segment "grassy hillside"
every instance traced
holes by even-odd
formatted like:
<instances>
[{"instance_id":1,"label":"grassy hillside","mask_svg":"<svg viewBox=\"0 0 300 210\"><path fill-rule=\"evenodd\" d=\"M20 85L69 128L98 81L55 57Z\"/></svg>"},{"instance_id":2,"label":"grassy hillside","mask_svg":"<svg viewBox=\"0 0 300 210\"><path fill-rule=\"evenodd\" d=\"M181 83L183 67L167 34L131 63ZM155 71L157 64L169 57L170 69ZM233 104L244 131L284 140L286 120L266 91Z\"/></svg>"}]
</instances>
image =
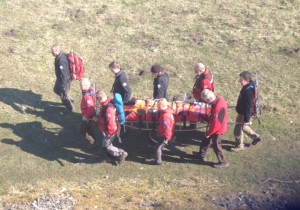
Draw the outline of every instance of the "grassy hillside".
<instances>
[{"instance_id":1,"label":"grassy hillside","mask_svg":"<svg viewBox=\"0 0 300 210\"><path fill-rule=\"evenodd\" d=\"M255 196L266 191L273 193L271 197L272 202L282 195L287 199L299 197L299 182L293 182L300 179L300 125L299 121L300 111L299 89L300 67L300 4L299 0L233 1L221 1L187 0L183 1L107 0L102 1L22 0L0 0L0 53L1 57L0 92L0 204L27 202L41 195L57 195L63 188L78 201L77 208L108 207L127 208L210 208L212 198L226 194L235 195L241 191ZM52 91L55 80L53 58L49 50L53 43L59 43L65 52L73 51L79 54L84 60L88 77L108 93L114 79L107 65L117 58L128 75L135 97L146 99L152 96L152 78L149 72L151 65L160 63L170 75L170 96L177 96L191 91L194 76L193 69L194 63L202 61L211 69L217 82L217 94L225 97L230 105L234 105L241 87L238 81L238 74L244 70L259 73L263 113L261 125L254 121L254 129L264 137L264 143L238 154L227 151L233 143L233 126L229 126L224 142L225 154L231 164L227 170L219 170L203 165L191 157L184 164L164 150L165 165L159 167L149 164L153 157L153 150L146 137L147 133L132 130L124 141L123 147L129 151L129 161L119 168L103 161L103 151L85 151L78 132L80 112L64 116L58 97ZM200 131L191 133L178 133L178 145L189 154L198 150L202 135ZM79 111L80 91L78 81L72 84L72 93ZM216 161L215 155L210 150L209 161ZM270 178L289 182L264 181ZM234 120L236 113L232 110L229 117Z\"/></svg>"}]
</instances>

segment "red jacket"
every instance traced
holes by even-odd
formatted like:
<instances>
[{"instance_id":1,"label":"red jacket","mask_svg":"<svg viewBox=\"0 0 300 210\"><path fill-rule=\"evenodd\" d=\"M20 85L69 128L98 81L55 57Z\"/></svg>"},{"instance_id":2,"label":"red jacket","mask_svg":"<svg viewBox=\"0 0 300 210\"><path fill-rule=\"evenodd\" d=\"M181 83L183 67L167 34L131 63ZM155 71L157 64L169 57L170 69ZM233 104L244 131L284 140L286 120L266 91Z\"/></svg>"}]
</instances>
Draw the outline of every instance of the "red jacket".
<instances>
[{"instance_id":1,"label":"red jacket","mask_svg":"<svg viewBox=\"0 0 300 210\"><path fill-rule=\"evenodd\" d=\"M206 136L207 138L213 135L214 134L222 134L226 133L227 129L228 115L228 107L227 103L223 97L219 96L217 96L216 100L212 106L210 118L209 123L209 127L206 133Z\"/></svg>"},{"instance_id":2,"label":"red jacket","mask_svg":"<svg viewBox=\"0 0 300 210\"><path fill-rule=\"evenodd\" d=\"M167 109L161 111L159 119L159 123L158 130L159 135L163 137L164 139L169 141L169 140L173 139L175 130L175 121L173 116L173 112L171 108L168 107Z\"/></svg>"},{"instance_id":3,"label":"red jacket","mask_svg":"<svg viewBox=\"0 0 300 210\"><path fill-rule=\"evenodd\" d=\"M193 97L197 100L201 101L201 93L204 89L208 89L214 92L216 87L215 83L213 79L213 75L211 73L207 68L201 75L198 75L194 78L196 79L195 83L193 87Z\"/></svg>"},{"instance_id":4,"label":"red jacket","mask_svg":"<svg viewBox=\"0 0 300 210\"><path fill-rule=\"evenodd\" d=\"M82 116L89 118L91 118L95 116L95 93L93 89L90 89L86 91L83 91L82 96L80 107L81 109Z\"/></svg>"},{"instance_id":5,"label":"red jacket","mask_svg":"<svg viewBox=\"0 0 300 210\"><path fill-rule=\"evenodd\" d=\"M116 121L116 110L112 103L112 98L108 98L101 106L101 111L98 120L99 125L99 129L100 131L105 133L106 136L111 136L115 134L117 134L118 126L117 122Z\"/></svg>"}]
</instances>

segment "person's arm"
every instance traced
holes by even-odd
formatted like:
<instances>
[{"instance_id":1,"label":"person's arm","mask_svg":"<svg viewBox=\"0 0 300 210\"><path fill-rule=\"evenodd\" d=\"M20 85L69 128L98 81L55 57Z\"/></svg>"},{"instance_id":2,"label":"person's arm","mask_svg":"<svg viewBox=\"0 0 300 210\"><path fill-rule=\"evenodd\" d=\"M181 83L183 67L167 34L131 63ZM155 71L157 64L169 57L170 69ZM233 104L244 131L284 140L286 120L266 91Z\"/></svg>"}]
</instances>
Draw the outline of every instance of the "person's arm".
<instances>
[{"instance_id":1,"label":"person's arm","mask_svg":"<svg viewBox=\"0 0 300 210\"><path fill-rule=\"evenodd\" d=\"M157 99L164 98L164 94L166 90L166 85L164 80L160 77L157 80L157 82L156 87L153 88L156 88L156 92L154 98Z\"/></svg>"},{"instance_id":2,"label":"person's arm","mask_svg":"<svg viewBox=\"0 0 300 210\"><path fill-rule=\"evenodd\" d=\"M253 105L254 93L253 89L249 88L245 90L242 96L244 101L244 123L249 123L252 116L253 109Z\"/></svg>"},{"instance_id":3,"label":"person's arm","mask_svg":"<svg viewBox=\"0 0 300 210\"><path fill-rule=\"evenodd\" d=\"M117 130L116 113L115 108L113 107L108 107L106 113L107 130L107 134L111 136L111 135L115 134Z\"/></svg>"},{"instance_id":4,"label":"person's arm","mask_svg":"<svg viewBox=\"0 0 300 210\"><path fill-rule=\"evenodd\" d=\"M166 114L164 114L163 117L163 129L164 133L163 137L165 140L170 141L173 135L173 130L172 128L173 122L171 118L171 117Z\"/></svg>"},{"instance_id":5,"label":"person's arm","mask_svg":"<svg viewBox=\"0 0 300 210\"><path fill-rule=\"evenodd\" d=\"M67 59L63 54L58 60L58 66L60 70L60 76L63 83L63 86L67 85L67 84L70 79L70 73L69 64Z\"/></svg>"},{"instance_id":6,"label":"person's arm","mask_svg":"<svg viewBox=\"0 0 300 210\"><path fill-rule=\"evenodd\" d=\"M131 90L129 86L127 77L125 73L123 72L120 76L120 82L124 91L125 95L124 96L124 101L129 101L131 98Z\"/></svg>"},{"instance_id":7,"label":"person's arm","mask_svg":"<svg viewBox=\"0 0 300 210\"><path fill-rule=\"evenodd\" d=\"M220 110L215 110L217 111L213 114L211 116L209 124L209 128L206 134L207 139L208 138L217 132L220 128L224 120L225 115L225 111L226 111L224 107L223 108L222 106Z\"/></svg>"}]
</instances>

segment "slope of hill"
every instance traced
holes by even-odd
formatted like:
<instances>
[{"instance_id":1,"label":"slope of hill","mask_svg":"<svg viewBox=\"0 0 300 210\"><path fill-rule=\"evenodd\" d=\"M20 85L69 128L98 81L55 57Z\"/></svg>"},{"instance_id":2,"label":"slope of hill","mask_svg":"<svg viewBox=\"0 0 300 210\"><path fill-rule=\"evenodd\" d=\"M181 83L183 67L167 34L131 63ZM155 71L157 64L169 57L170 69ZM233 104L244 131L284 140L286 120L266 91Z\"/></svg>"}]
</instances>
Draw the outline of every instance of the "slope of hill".
<instances>
[{"instance_id":1,"label":"slope of hill","mask_svg":"<svg viewBox=\"0 0 300 210\"><path fill-rule=\"evenodd\" d=\"M300 2L296 0L267 1L190 1L138 1L132 0L76 1L47 0L43 1L1 0L0 5L0 52L1 56L0 95L0 130L1 134L0 159L0 202L4 207L14 203L26 203L44 195L50 196L60 194L61 190L75 197L77 209L86 208L167 208L190 209L226 207L237 198L253 196L258 203L268 201L275 203L285 199L287 203L299 198L300 150L300 110L299 92L300 64ZM203 61L214 73L217 84L217 94L224 96L231 105L235 104L240 88L237 75L244 70L256 71L260 77L263 116L259 125L255 120L253 127L265 138L263 143L238 154L227 151L233 144L232 125L228 130L224 142L225 154L231 163L227 170L217 170L201 164L191 157L182 163L165 151L165 164L160 167L149 164L153 157L153 151L144 132L132 130L124 140L124 146L130 153L127 163L119 168L103 161L103 151L86 151L78 132L80 112L63 115L59 99L52 91L55 79L53 63L54 59L49 50L53 43L59 43L66 52L74 51L84 59L88 77L108 93L114 79L107 65L113 60L119 60L128 75L135 97L146 99L152 96L152 79L148 69L155 63L161 64L170 75L170 96L176 96L190 92L193 84L193 67L196 62ZM177 134L178 145L189 154L198 150L203 130L197 132ZM72 93L79 111L80 92L78 81L72 84ZM210 150L209 161L216 161L214 154ZM230 111L230 119L234 120L236 112ZM223 195L230 195L227 202Z\"/></svg>"}]
</instances>

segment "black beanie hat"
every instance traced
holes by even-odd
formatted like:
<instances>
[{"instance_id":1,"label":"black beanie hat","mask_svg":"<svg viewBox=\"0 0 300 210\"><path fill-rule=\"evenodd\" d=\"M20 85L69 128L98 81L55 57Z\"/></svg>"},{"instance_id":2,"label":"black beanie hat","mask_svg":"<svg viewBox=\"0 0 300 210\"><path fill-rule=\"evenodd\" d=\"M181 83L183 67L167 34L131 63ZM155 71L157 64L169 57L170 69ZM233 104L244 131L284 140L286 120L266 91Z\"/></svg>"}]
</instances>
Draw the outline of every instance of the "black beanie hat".
<instances>
[{"instance_id":1,"label":"black beanie hat","mask_svg":"<svg viewBox=\"0 0 300 210\"><path fill-rule=\"evenodd\" d=\"M162 67L159 65L153 65L151 68L151 72L154 73L158 73L162 71Z\"/></svg>"}]
</instances>

